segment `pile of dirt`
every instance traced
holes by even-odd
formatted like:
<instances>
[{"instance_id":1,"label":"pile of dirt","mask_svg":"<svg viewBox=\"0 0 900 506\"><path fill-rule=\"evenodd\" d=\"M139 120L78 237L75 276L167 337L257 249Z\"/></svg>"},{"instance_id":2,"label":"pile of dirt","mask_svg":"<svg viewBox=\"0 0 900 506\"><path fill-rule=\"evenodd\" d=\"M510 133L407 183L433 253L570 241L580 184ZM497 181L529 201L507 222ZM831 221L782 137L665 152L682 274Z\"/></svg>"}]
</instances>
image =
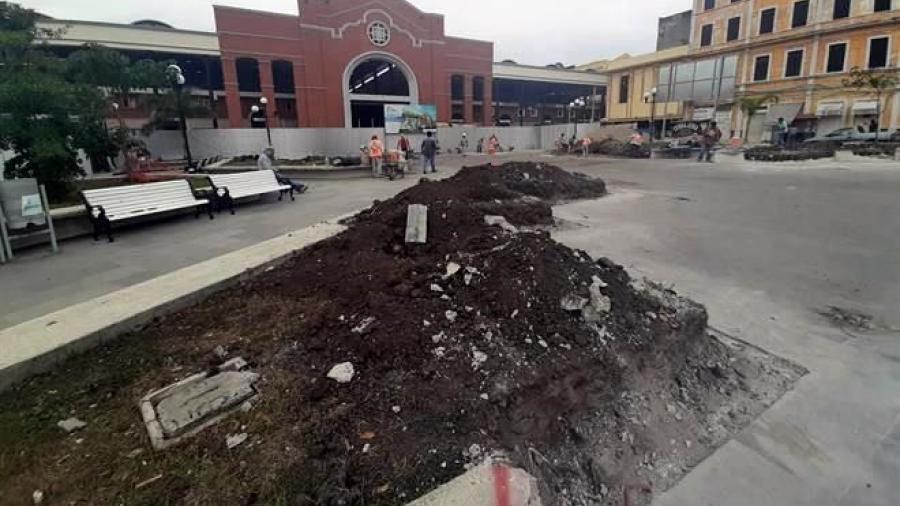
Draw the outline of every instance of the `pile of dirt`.
<instances>
[{"instance_id":1,"label":"pile of dirt","mask_svg":"<svg viewBox=\"0 0 900 506\"><path fill-rule=\"evenodd\" d=\"M638 145L614 139L604 139L602 140L593 142L590 147L590 153L625 158L650 158L650 148L648 144Z\"/></svg>"},{"instance_id":2,"label":"pile of dirt","mask_svg":"<svg viewBox=\"0 0 900 506\"><path fill-rule=\"evenodd\" d=\"M397 505L423 495L491 455L501 454L539 478L545 505L620 504L625 488L650 481L655 491L664 489L786 389L800 372L723 344L706 333L706 309L654 284L632 280L621 266L556 243L542 226L552 224L551 201L604 196L605 184L540 164L508 164L501 167L471 167L442 182L425 181L353 218L348 231L300 252L282 266L151 325L122 342L66 366L83 370L64 387L62 377L40 379L19 393L35 400L0 398L2 412L36 414L53 387L57 402L89 423L82 435L91 452L73 451L59 463L60 445L26 438L27 452L14 439L26 426L10 424L7 466L0 475L0 488L52 481L59 498L139 502L143 493L175 503L343 505ZM262 376L260 404L253 408L138 466L126 459L142 438L133 399L188 372L223 353L245 357ZM107 409L124 417L109 430L91 435L97 423L84 415L87 395L110 391ZM408 204L428 205L428 243L405 244L404 235ZM350 362L356 374L348 384L325 377L334 365ZM223 437L238 430L250 433L248 446L225 451ZM162 357L135 359L131 346L162 348ZM135 476L161 475L159 482L135 491ZM99 461L116 472L91 473ZM124 371L140 359L143 372ZM173 348L185 353L175 360Z\"/></svg>"}]
</instances>

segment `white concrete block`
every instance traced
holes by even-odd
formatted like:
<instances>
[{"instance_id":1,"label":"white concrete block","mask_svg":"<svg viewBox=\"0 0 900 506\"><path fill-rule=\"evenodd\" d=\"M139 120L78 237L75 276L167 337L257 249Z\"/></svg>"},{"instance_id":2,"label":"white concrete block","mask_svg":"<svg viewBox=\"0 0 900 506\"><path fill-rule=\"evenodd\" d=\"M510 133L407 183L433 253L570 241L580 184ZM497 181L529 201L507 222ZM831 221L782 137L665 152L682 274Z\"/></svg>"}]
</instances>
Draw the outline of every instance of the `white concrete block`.
<instances>
[{"instance_id":1,"label":"white concrete block","mask_svg":"<svg viewBox=\"0 0 900 506\"><path fill-rule=\"evenodd\" d=\"M514 468L493 459L489 459L485 462L432 492L408 504L408 506L542 506L536 480L522 469Z\"/></svg>"},{"instance_id":2,"label":"white concrete block","mask_svg":"<svg viewBox=\"0 0 900 506\"><path fill-rule=\"evenodd\" d=\"M427 242L427 221L428 207L424 205L414 204L408 206L408 210L405 241L408 243L414 243L423 244Z\"/></svg>"}]
</instances>

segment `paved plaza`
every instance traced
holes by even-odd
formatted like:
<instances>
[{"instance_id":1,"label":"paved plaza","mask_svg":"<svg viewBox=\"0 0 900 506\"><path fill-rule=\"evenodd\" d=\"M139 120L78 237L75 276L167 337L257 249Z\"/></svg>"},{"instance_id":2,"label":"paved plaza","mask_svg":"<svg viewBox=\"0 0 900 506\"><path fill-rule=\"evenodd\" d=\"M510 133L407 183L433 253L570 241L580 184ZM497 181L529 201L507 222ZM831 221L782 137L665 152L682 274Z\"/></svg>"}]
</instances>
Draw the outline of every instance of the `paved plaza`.
<instances>
[{"instance_id":1,"label":"paved plaza","mask_svg":"<svg viewBox=\"0 0 900 506\"><path fill-rule=\"evenodd\" d=\"M712 327L800 364L810 371L795 389L653 503L661 505L894 505L900 494L900 376L896 375L900 352L900 199L900 166L895 162L808 162L765 165L723 160L716 164L670 161L551 158L535 153L514 157L556 163L568 169L606 179L612 195L604 199L571 203L554 208L562 226L553 235L560 241L625 265L632 274L657 280L708 306ZM360 208L416 183L418 175L402 181L360 180L318 182L294 203L269 201L241 206L236 216L222 215L212 222L181 218L123 231L114 245L83 238L62 243L63 253L52 256L36 248L1 268L0 326L7 327ZM832 307L872 316L868 331L837 324L821 315ZM484 158L447 157L441 160L445 176L465 164L480 163Z\"/></svg>"}]
</instances>

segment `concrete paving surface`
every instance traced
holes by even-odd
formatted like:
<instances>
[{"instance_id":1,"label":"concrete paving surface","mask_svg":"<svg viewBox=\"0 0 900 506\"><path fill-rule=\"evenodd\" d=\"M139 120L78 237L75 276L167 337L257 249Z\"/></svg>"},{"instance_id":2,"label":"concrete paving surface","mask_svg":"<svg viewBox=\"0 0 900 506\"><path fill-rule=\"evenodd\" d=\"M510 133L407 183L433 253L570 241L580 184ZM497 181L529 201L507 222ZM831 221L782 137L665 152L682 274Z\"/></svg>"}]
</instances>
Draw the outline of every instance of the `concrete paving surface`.
<instances>
[{"instance_id":1,"label":"concrete paving surface","mask_svg":"<svg viewBox=\"0 0 900 506\"><path fill-rule=\"evenodd\" d=\"M556 216L572 223L554 236L560 241L626 265L630 272L672 285L675 290L707 305L713 327L806 367L810 372L778 403L653 503L660 506L855 505L900 505L900 267L900 165L895 162L848 164L829 162L764 165L737 163L702 165L689 162L635 162L600 166L572 161L565 166L608 179L612 192L611 198L556 207ZM860 329L834 324L819 314L830 305L872 315L874 329Z\"/></svg>"},{"instance_id":2,"label":"concrete paving surface","mask_svg":"<svg viewBox=\"0 0 900 506\"><path fill-rule=\"evenodd\" d=\"M800 364L811 372L788 394L670 490L653 498L660 506L840 505L900 505L900 274L900 165L895 162L811 162L762 164L723 159L714 165L683 161L638 161L519 155L607 179L612 195L602 200L574 202L554 209L564 225L554 235L558 240L625 265L633 275L659 280L708 307L712 327ZM386 197L417 181L418 176L399 182L365 180L320 182L295 203L266 203L241 208L237 217L223 216L212 223L176 220L119 234L113 245L85 240L63 243L63 254L51 257L37 250L0 269L0 328L134 284L370 204L373 199ZM832 307L871 315L872 328L858 328L829 320L820 314ZM451 157L440 160L446 170L484 159Z\"/></svg>"}]
</instances>

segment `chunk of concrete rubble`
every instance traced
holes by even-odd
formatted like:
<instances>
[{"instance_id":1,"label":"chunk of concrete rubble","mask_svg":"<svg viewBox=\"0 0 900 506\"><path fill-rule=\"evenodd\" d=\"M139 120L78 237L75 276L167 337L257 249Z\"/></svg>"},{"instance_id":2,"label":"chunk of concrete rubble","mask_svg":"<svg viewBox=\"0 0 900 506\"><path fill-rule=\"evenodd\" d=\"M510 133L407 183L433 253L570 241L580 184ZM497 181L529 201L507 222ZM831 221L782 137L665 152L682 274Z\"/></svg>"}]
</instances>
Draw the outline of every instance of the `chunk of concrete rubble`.
<instances>
[{"instance_id":1,"label":"chunk of concrete rubble","mask_svg":"<svg viewBox=\"0 0 900 506\"><path fill-rule=\"evenodd\" d=\"M449 262L446 267L446 273L443 277L443 279L447 279L453 276L460 271L461 267L460 265L454 262Z\"/></svg>"},{"instance_id":2,"label":"chunk of concrete rubble","mask_svg":"<svg viewBox=\"0 0 900 506\"><path fill-rule=\"evenodd\" d=\"M147 395L139 403L144 422L154 448L158 450L167 448L219 421L244 403L258 395L255 387L260 375L246 370L247 364L242 358L236 357L210 371L197 374Z\"/></svg>"},{"instance_id":3,"label":"chunk of concrete rubble","mask_svg":"<svg viewBox=\"0 0 900 506\"><path fill-rule=\"evenodd\" d=\"M232 449L244 443L248 439L249 435L246 433L239 433L241 434L229 435L226 436L226 446L228 449Z\"/></svg>"},{"instance_id":4,"label":"chunk of concrete rubble","mask_svg":"<svg viewBox=\"0 0 900 506\"><path fill-rule=\"evenodd\" d=\"M417 204L408 205L407 223L406 227L405 242L408 243L425 244L427 241L427 222L428 206Z\"/></svg>"},{"instance_id":5,"label":"chunk of concrete rubble","mask_svg":"<svg viewBox=\"0 0 900 506\"><path fill-rule=\"evenodd\" d=\"M87 423L75 417L72 417L67 419L59 421L56 425L67 433L71 433L82 429L86 427Z\"/></svg>"},{"instance_id":6,"label":"chunk of concrete rubble","mask_svg":"<svg viewBox=\"0 0 900 506\"><path fill-rule=\"evenodd\" d=\"M589 300L576 294L569 294L561 299L560 305L563 310L571 312L578 312L583 310L588 304Z\"/></svg>"},{"instance_id":7,"label":"chunk of concrete rubble","mask_svg":"<svg viewBox=\"0 0 900 506\"><path fill-rule=\"evenodd\" d=\"M518 233L518 229L513 225L509 223L505 217L501 216L485 215L484 218L485 223L489 226L496 226L500 228L506 232L513 233L513 234Z\"/></svg>"},{"instance_id":8,"label":"chunk of concrete rubble","mask_svg":"<svg viewBox=\"0 0 900 506\"><path fill-rule=\"evenodd\" d=\"M355 370L353 364L349 362L344 362L333 366L328 373L327 377L339 383L343 384L351 382L355 374Z\"/></svg>"},{"instance_id":9,"label":"chunk of concrete rubble","mask_svg":"<svg viewBox=\"0 0 900 506\"><path fill-rule=\"evenodd\" d=\"M481 464L472 468L464 474L424 496L408 504L407 506L441 506L452 505L489 506L497 505L497 495L499 490L504 490L504 506L542 506L536 479L522 469L511 467L498 459L489 457Z\"/></svg>"}]
</instances>

